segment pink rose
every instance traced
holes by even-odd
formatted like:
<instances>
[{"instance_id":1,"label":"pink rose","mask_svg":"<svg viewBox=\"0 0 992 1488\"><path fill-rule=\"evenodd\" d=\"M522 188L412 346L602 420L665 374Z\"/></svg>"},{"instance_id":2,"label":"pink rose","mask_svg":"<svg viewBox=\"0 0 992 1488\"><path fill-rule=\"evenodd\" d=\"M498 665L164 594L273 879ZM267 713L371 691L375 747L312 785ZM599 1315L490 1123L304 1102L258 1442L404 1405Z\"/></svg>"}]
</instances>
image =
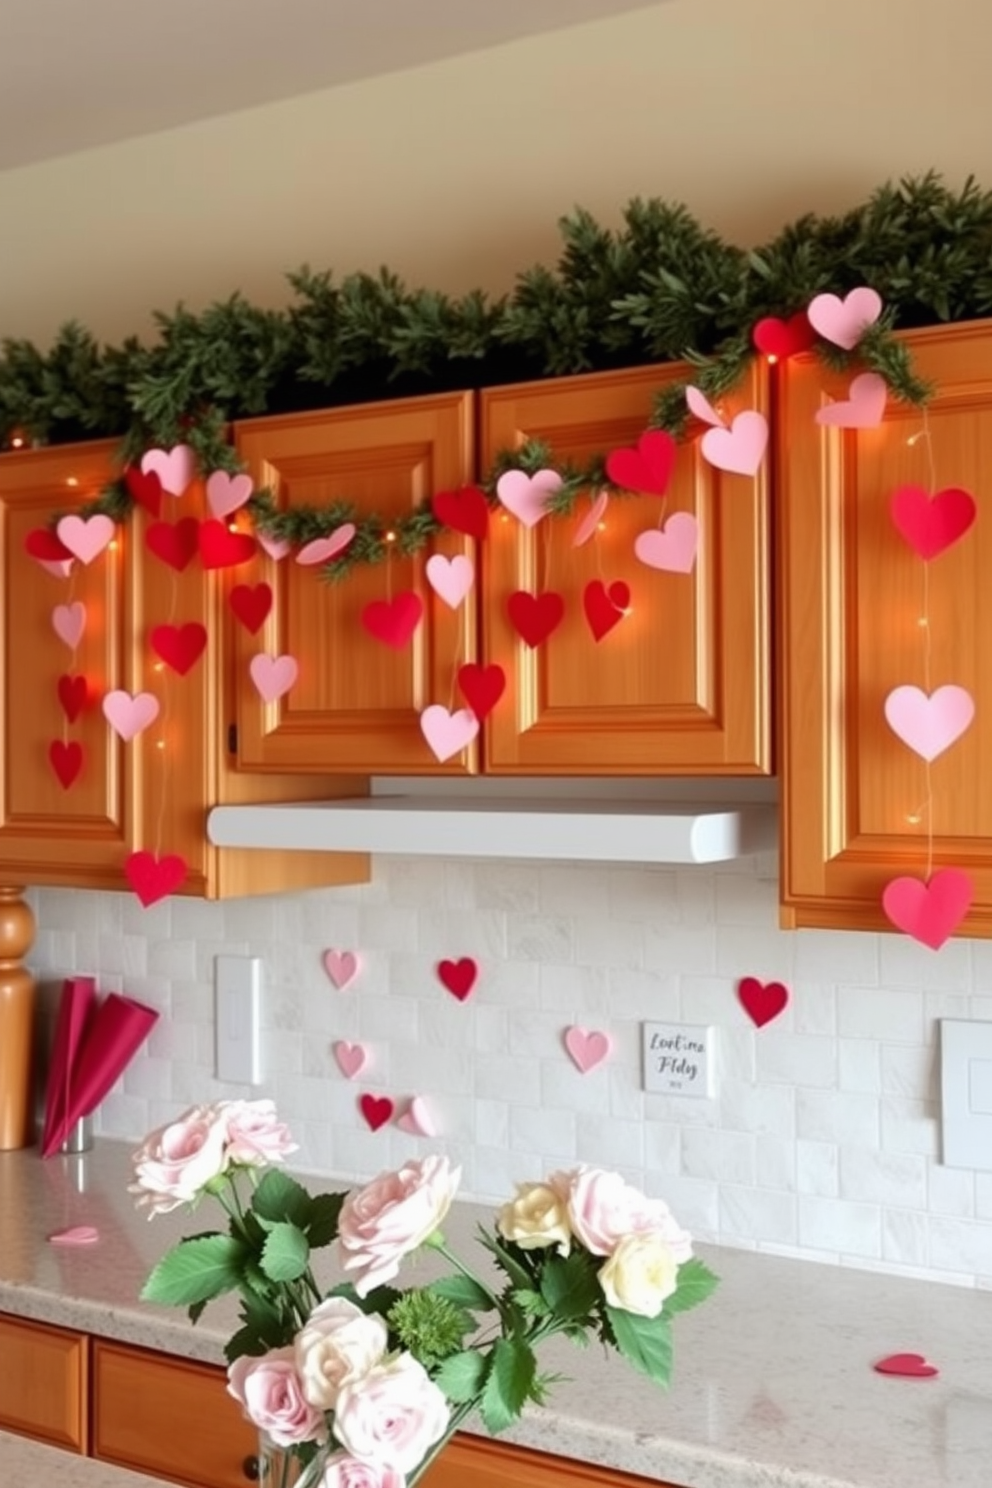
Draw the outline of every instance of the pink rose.
<instances>
[{"instance_id":1,"label":"pink rose","mask_svg":"<svg viewBox=\"0 0 992 1488\"><path fill-rule=\"evenodd\" d=\"M248 1419L280 1446L289 1446L308 1441L326 1440L326 1422L323 1412L309 1404L304 1395L302 1383L296 1370L293 1347L271 1351L260 1357L241 1356L228 1369L228 1392L241 1404Z\"/></svg>"},{"instance_id":2,"label":"pink rose","mask_svg":"<svg viewBox=\"0 0 992 1488\"><path fill-rule=\"evenodd\" d=\"M569 1218L576 1237L594 1255L609 1256L625 1237L655 1232L665 1240L676 1263L680 1264L692 1255L691 1238L677 1223L664 1201L649 1199L614 1172L583 1166L568 1174L554 1174L548 1181L550 1186L559 1187L567 1180Z\"/></svg>"},{"instance_id":3,"label":"pink rose","mask_svg":"<svg viewBox=\"0 0 992 1488\"><path fill-rule=\"evenodd\" d=\"M344 1271L349 1272L358 1295L364 1297L377 1286L397 1276L402 1258L415 1250L439 1228L447 1214L461 1177L461 1168L452 1168L447 1158L436 1156L409 1162L397 1172L384 1173L364 1187L347 1195L339 1218L338 1235Z\"/></svg>"},{"instance_id":4,"label":"pink rose","mask_svg":"<svg viewBox=\"0 0 992 1488\"><path fill-rule=\"evenodd\" d=\"M227 1126L223 1116L213 1105L191 1107L175 1121L151 1133L134 1156L136 1181L128 1190L139 1195L136 1207L149 1209L151 1215L165 1213L196 1199L207 1183L226 1171L228 1164L226 1149Z\"/></svg>"},{"instance_id":5,"label":"pink rose","mask_svg":"<svg viewBox=\"0 0 992 1488\"><path fill-rule=\"evenodd\" d=\"M261 1166L282 1161L285 1156L297 1150L287 1126L277 1120L275 1104L272 1100L263 1099L255 1101L241 1101L221 1102L219 1108L227 1120L228 1154L229 1162L249 1166Z\"/></svg>"},{"instance_id":6,"label":"pink rose","mask_svg":"<svg viewBox=\"0 0 992 1488\"><path fill-rule=\"evenodd\" d=\"M444 1437L449 1425L449 1410L444 1394L430 1379L422 1365L407 1352L374 1368L367 1375L341 1389L334 1417L334 1434L351 1455L406 1475L416 1469L431 1448Z\"/></svg>"},{"instance_id":7,"label":"pink rose","mask_svg":"<svg viewBox=\"0 0 992 1488\"><path fill-rule=\"evenodd\" d=\"M359 1460L342 1451L328 1459L319 1488L406 1488L406 1480L404 1476L392 1469Z\"/></svg>"},{"instance_id":8,"label":"pink rose","mask_svg":"<svg viewBox=\"0 0 992 1488\"><path fill-rule=\"evenodd\" d=\"M387 1326L379 1315L366 1315L350 1301L340 1297L329 1299L316 1307L294 1339L296 1364L309 1403L324 1410L334 1410L341 1387L359 1378L380 1362L386 1352L388 1340Z\"/></svg>"}]
</instances>

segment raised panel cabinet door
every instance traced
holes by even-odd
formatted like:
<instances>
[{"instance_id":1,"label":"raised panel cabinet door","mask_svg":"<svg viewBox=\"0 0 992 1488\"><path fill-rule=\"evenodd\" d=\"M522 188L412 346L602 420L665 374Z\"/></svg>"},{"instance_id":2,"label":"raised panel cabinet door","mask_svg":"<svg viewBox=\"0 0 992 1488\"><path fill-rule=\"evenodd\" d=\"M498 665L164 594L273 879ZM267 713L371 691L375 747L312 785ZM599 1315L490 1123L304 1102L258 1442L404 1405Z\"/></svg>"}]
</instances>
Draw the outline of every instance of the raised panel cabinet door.
<instances>
[{"instance_id":1,"label":"raised panel cabinet door","mask_svg":"<svg viewBox=\"0 0 992 1488\"><path fill-rule=\"evenodd\" d=\"M67 515L97 495L112 473L112 442L5 453L0 458L0 641L2 737L0 752L0 861L4 874L29 882L101 887L120 886L122 861L134 842L138 778L133 759L107 727L99 702L107 691L131 686L132 655L129 640L133 594L133 554L128 529L120 530L112 545L88 564L74 562L68 577L45 570L24 548L29 532L46 526L56 511ZM85 688L85 705L70 719L58 688ZM62 785L49 756L53 745L61 754L68 784ZM62 615L64 640L55 632L56 610ZM69 694L70 711L80 699Z\"/></svg>"},{"instance_id":2,"label":"raised panel cabinet door","mask_svg":"<svg viewBox=\"0 0 992 1488\"><path fill-rule=\"evenodd\" d=\"M87 1450L86 1384L87 1380L87 1341L83 1336L50 1326L0 1316L0 1428L46 1441L82 1454Z\"/></svg>"},{"instance_id":3,"label":"raised panel cabinet door","mask_svg":"<svg viewBox=\"0 0 992 1488\"><path fill-rule=\"evenodd\" d=\"M465 774L476 770L475 743L442 764L430 749L420 727L420 713L430 705L457 707L455 679L458 667L476 654L476 592L454 610L433 593L425 579L425 563L432 554L473 556L473 540L445 531L414 556L405 556L395 543L381 564L358 564L339 583L327 583L318 568L298 565L293 555L266 565L265 577L275 591L272 611L256 637L238 637L238 754L241 767L259 769ZM456 393L247 422L236 426L236 444L258 487L269 487L281 508L347 503L361 519L376 514L387 526L439 491L463 487L473 476L473 395ZM370 634L361 620L367 605L391 604L412 591L424 609L411 640L396 647ZM281 698L264 702L247 672L253 655L292 656L298 664L298 679Z\"/></svg>"},{"instance_id":4,"label":"raised panel cabinet door","mask_svg":"<svg viewBox=\"0 0 992 1488\"><path fill-rule=\"evenodd\" d=\"M649 1482L659 1488L676 1488L658 1479L633 1476L609 1469L466 1435L458 1435L445 1449L423 1479L424 1488L517 1488L648 1488Z\"/></svg>"},{"instance_id":5,"label":"raised panel cabinet door","mask_svg":"<svg viewBox=\"0 0 992 1488\"><path fill-rule=\"evenodd\" d=\"M929 867L961 867L974 879L974 904L963 928L968 935L992 935L992 530L984 510L992 492L992 321L908 333L904 338L918 370L937 390L926 412L890 397L880 428L846 431L816 425L815 414L830 399L845 399L849 377L829 375L811 356L790 361L784 374L780 407L779 641L782 673L782 901L785 926L892 928L882 909L882 891L893 877L927 878ZM911 686L928 693L947 684L968 689L975 700L975 719L961 737L928 765L889 728L884 712L886 696L896 687ZM918 485L927 494L959 486L976 498L979 519L961 539L926 563L899 534L891 518L891 497L903 485Z\"/></svg>"},{"instance_id":6,"label":"raised panel cabinet door","mask_svg":"<svg viewBox=\"0 0 992 1488\"><path fill-rule=\"evenodd\" d=\"M585 775L766 774L771 769L768 578L768 485L765 467L755 478L724 474L704 462L696 438L681 445L666 496L614 496L592 540L575 547L576 531L596 493L591 491L569 519L546 517L530 529L509 514L492 521L485 552L483 634L486 661L505 669L507 689L485 724L485 767L488 772ZM494 389L482 394L483 464L533 438L547 443L556 461L584 461L633 444L647 427L656 393L688 369L665 366ZM699 524L698 550L691 574L646 567L634 554L635 538L676 513L692 513ZM515 591L560 593L565 617L547 639L533 649L516 633L507 604ZM599 642L595 641L583 607L587 585L627 584L629 609ZM726 414L767 407L765 371L757 364L726 403Z\"/></svg>"}]
</instances>

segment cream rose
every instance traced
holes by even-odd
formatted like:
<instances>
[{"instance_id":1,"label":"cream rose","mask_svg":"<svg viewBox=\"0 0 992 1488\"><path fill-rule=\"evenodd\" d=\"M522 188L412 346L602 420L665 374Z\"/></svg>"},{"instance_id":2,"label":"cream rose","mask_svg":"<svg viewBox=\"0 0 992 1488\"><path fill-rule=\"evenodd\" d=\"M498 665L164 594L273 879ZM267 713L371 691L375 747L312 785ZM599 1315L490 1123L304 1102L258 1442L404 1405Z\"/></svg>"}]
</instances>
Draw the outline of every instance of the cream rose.
<instances>
[{"instance_id":1,"label":"cream rose","mask_svg":"<svg viewBox=\"0 0 992 1488\"><path fill-rule=\"evenodd\" d=\"M610 1256L620 1241L629 1235L653 1232L662 1235L679 1265L692 1255L691 1238L678 1224L667 1205L661 1200L649 1199L616 1173L590 1167L581 1167L570 1174L555 1174L548 1181L556 1187L567 1179L569 1219L575 1236L593 1255Z\"/></svg>"},{"instance_id":2,"label":"cream rose","mask_svg":"<svg viewBox=\"0 0 992 1488\"><path fill-rule=\"evenodd\" d=\"M323 1410L334 1410L341 1388L368 1373L385 1355L388 1338L386 1325L379 1315L367 1315L345 1298L331 1298L315 1308L293 1342L296 1365L308 1403Z\"/></svg>"},{"instance_id":3,"label":"cream rose","mask_svg":"<svg viewBox=\"0 0 992 1488\"><path fill-rule=\"evenodd\" d=\"M567 1201L560 1192L547 1183L517 1184L516 1197L501 1208L497 1217L497 1228L502 1237L524 1249L534 1249L556 1246L562 1256L569 1254L572 1236L568 1214Z\"/></svg>"},{"instance_id":4,"label":"cream rose","mask_svg":"<svg viewBox=\"0 0 992 1488\"><path fill-rule=\"evenodd\" d=\"M197 1198L207 1184L225 1172L228 1166L227 1149L227 1123L223 1112L216 1105L190 1107L176 1120L151 1133L133 1157L136 1179L129 1191L138 1195L137 1207L149 1209L149 1216L166 1213Z\"/></svg>"},{"instance_id":5,"label":"cream rose","mask_svg":"<svg viewBox=\"0 0 992 1488\"><path fill-rule=\"evenodd\" d=\"M676 1290L678 1266L670 1246L658 1231L628 1235L620 1241L599 1271L598 1276L607 1302L610 1306L648 1318L660 1316L666 1298Z\"/></svg>"},{"instance_id":6,"label":"cream rose","mask_svg":"<svg viewBox=\"0 0 992 1488\"><path fill-rule=\"evenodd\" d=\"M232 1163L248 1166L263 1166L279 1162L298 1149L287 1126L278 1120L274 1101L268 1100L220 1102L218 1108L227 1122L228 1159Z\"/></svg>"},{"instance_id":7,"label":"cream rose","mask_svg":"<svg viewBox=\"0 0 992 1488\"><path fill-rule=\"evenodd\" d=\"M398 1171L383 1174L346 1198L339 1218L338 1238L343 1268L349 1274L359 1296L364 1297L376 1287L396 1277L402 1259L426 1241L440 1227L449 1210L461 1176L461 1168L452 1168L446 1157L434 1156L410 1162Z\"/></svg>"},{"instance_id":8,"label":"cream rose","mask_svg":"<svg viewBox=\"0 0 992 1488\"><path fill-rule=\"evenodd\" d=\"M406 1488L406 1480L404 1476L392 1469L362 1461L342 1451L328 1459L318 1488Z\"/></svg>"},{"instance_id":9,"label":"cream rose","mask_svg":"<svg viewBox=\"0 0 992 1488\"><path fill-rule=\"evenodd\" d=\"M308 1441L326 1440L326 1423L323 1413L309 1404L304 1395L301 1381L296 1369L293 1348L283 1348L258 1357L241 1356L228 1369L228 1392L240 1402L248 1419L258 1428L266 1432L277 1445L289 1446Z\"/></svg>"},{"instance_id":10,"label":"cream rose","mask_svg":"<svg viewBox=\"0 0 992 1488\"><path fill-rule=\"evenodd\" d=\"M334 1419L334 1434L349 1453L358 1458L404 1474L414 1471L432 1447L444 1437L449 1421L448 1405L442 1391L432 1382L421 1364L408 1353L404 1353L378 1366L360 1379L343 1387L339 1394Z\"/></svg>"}]
</instances>

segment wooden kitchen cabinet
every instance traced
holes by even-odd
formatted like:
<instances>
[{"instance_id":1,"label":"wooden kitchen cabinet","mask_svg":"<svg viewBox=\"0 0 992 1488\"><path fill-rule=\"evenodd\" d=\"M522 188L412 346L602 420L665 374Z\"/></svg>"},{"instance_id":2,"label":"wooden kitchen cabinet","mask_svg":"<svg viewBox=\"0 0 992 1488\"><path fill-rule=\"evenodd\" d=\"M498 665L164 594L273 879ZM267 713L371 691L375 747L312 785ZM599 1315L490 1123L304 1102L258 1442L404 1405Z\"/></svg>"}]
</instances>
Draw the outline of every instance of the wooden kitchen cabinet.
<instances>
[{"instance_id":1,"label":"wooden kitchen cabinet","mask_svg":"<svg viewBox=\"0 0 992 1488\"><path fill-rule=\"evenodd\" d=\"M244 770L322 770L414 774L468 774L478 768L475 744L441 765L425 742L419 723L420 711L433 702L453 707L456 668L476 656L476 593L454 611L434 596L425 581L424 566L431 553L473 555L473 540L445 531L414 557L394 550L386 561L375 565L358 564L340 584L328 584L316 568L298 565L292 557L267 563L265 576L275 592L271 615L257 638L241 636L238 663L238 758ZM364 518L375 513L387 523L406 514L425 497L467 484L474 475L473 395L455 393L284 417L268 417L236 425L236 444L258 487L269 487L281 508L347 502ZM411 639L396 648L366 632L361 617L366 605L393 601L411 591L423 602L423 616ZM298 659L299 680L278 702L263 703L247 676L251 656L259 650Z\"/></svg>"},{"instance_id":2,"label":"wooden kitchen cabinet","mask_svg":"<svg viewBox=\"0 0 992 1488\"><path fill-rule=\"evenodd\" d=\"M676 1488L655 1478L649 1479L468 1435L460 1435L453 1440L422 1480L425 1488L501 1488L648 1488L649 1483L661 1488Z\"/></svg>"},{"instance_id":3,"label":"wooden kitchen cabinet","mask_svg":"<svg viewBox=\"0 0 992 1488\"><path fill-rule=\"evenodd\" d=\"M824 430L813 417L828 398L845 398L849 377L833 376L809 356L792 360L784 371L779 415L779 620L782 715L782 916L785 926L874 929L891 927L880 905L883 888L895 876L927 877L929 809L933 814L933 867L953 866L968 871L974 882L974 904L961 930L972 937L992 935L992 586L992 528L984 508L992 488L992 322L913 332L905 337L917 368L938 390L926 413L890 398L881 427L857 431ZM975 719L962 737L928 766L890 728L883 713L885 698L896 686L913 685L930 692L946 683L968 688L975 701ZM978 520L955 544L925 564L896 530L889 512L893 492L909 483L934 491L963 487L978 503Z\"/></svg>"},{"instance_id":4,"label":"wooden kitchen cabinet","mask_svg":"<svg viewBox=\"0 0 992 1488\"><path fill-rule=\"evenodd\" d=\"M0 1428L35 1438L84 1454L88 1449L87 1419L87 1339L76 1332L0 1315Z\"/></svg>"},{"instance_id":5,"label":"wooden kitchen cabinet","mask_svg":"<svg viewBox=\"0 0 992 1488\"><path fill-rule=\"evenodd\" d=\"M681 445L664 504L654 496L613 497L599 532L579 548L572 541L589 504L583 497L573 519L543 520L530 529L513 519L493 521L484 556L482 637L485 660L506 672L507 692L485 723L485 770L497 774L613 775L766 775L771 768L768 476L764 467L755 479L721 473L702 461L697 439ZM647 426L655 395L667 383L686 376L685 366L665 366L492 389L482 393L482 467L502 449L516 449L528 439L545 440L558 460L582 461L635 443ZM699 522L699 547L691 574L649 569L634 556L635 537L677 511L692 513ZM546 641L533 650L515 633L506 604L516 590L558 592L565 601L564 620ZM593 580L626 582L630 592L630 612L597 644L583 614L583 590ZM758 362L725 405L727 416L747 407L767 412L766 370Z\"/></svg>"}]
</instances>

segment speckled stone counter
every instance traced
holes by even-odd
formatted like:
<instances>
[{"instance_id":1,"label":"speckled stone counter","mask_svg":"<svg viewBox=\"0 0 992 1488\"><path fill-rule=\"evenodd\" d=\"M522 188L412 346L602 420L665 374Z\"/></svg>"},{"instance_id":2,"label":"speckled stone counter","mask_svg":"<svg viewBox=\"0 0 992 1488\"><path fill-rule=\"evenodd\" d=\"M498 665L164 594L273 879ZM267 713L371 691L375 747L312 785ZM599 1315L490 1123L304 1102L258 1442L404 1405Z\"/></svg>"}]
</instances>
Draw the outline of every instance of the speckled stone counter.
<instances>
[{"instance_id":1,"label":"speckled stone counter","mask_svg":"<svg viewBox=\"0 0 992 1488\"><path fill-rule=\"evenodd\" d=\"M101 1462L82 1457L11 1434L0 1432L0 1482L7 1488L75 1488L157 1488L169 1488L168 1483Z\"/></svg>"},{"instance_id":2,"label":"speckled stone counter","mask_svg":"<svg viewBox=\"0 0 992 1488\"><path fill-rule=\"evenodd\" d=\"M541 1354L542 1364L569 1377L554 1389L549 1408L529 1411L506 1440L691 1488L988 1488L992 1480L992 1294L733 1250L702 1252L723 1280L713 1300L675 1322L676 1379L667 1395L594 1348L582 1353L558 1339ZM147 1270L183 1232L211 1227L204 1213L145 1220L132 1209L128 1147L106 1141L83 1157L41 1161L35 1151L0 1154L0 1310L217 1364L235 1312L230 1298L212 1306L195 1329L182 1315L136 1301ZM902 1380L876 1374L871 1362L894 1351L918 1351L940 1367L939 1378ZM481 1265L473 1227L490 1212L462 1204L444 1227L455 1250ZM102 1237L96 1246L70 1250L47 1244L50 1233L74 1224L95 1224ZM79 1478L79 1488L117 1488L118 1477ZM428 1279L428 1261L408 1265L405 1279Z\"/></svg>"}]
</instances>

